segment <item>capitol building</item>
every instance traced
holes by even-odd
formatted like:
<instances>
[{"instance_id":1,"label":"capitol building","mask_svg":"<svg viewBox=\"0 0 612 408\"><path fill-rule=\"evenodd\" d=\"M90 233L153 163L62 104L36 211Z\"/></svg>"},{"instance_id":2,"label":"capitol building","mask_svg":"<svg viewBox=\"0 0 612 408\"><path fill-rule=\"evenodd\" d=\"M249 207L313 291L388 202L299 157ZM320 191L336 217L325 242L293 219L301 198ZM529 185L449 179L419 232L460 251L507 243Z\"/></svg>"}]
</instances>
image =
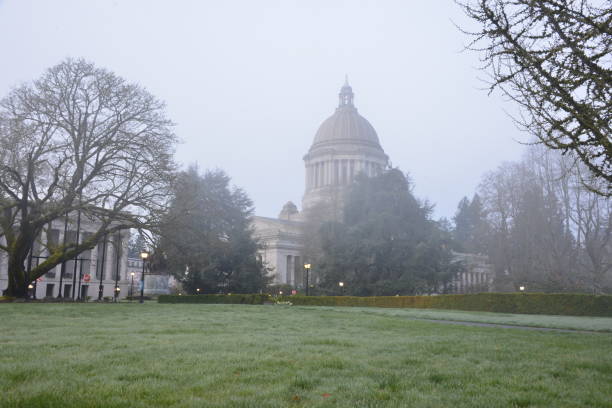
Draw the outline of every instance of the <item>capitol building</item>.
<instances>
[{"instance_id":1,"label":"capitol building","mask_svg":"<svg viewBox=\"0 0 612 408\"><path fill-rule=\"evenodd\" d=\"M316 133L312 145L304 157L305 169L305 191L302 202L302 212L298 211L297 206L291 202L285 203L277 219L257 216L254 220L255 234L262 244L261 258L272 270L273 282L277 284L289 284L298 287L303 284L302 274L303 264L302 246L300 238L302 222L305 214L323 204L335 209L336 213L341 206L343 194L358 173L363 173L370 176L381 173L388 164L388 157L381 147L378 136L374 128L364 117L359 114L354 104L354 94L347 80L339 92L339 102L334 114L323 122Z\"/></svg>"},{"instance_id":2,"label":"capitol building","mask_svg":"<svg viewBox=\"0 0 612 408\"><path fill-rule=\"evenodd\" d=\"M304 265L303 246L301 238L303 222L306 214L320 206L330 209L336 217L341 210L344 194L347 188L358 174L373 176L380 174L388 165L389 159L382 147L376 131L369 121L359 114L354 102L354 92L346 80L339 93L339 101L334 113L320 125L314 137L312 145L304 157L305 171L305 189L302 201L301 213L293 202L288 202L284 205L277 218L254 216L255 235L263 246L260 252L261 259L271 270L274 284L288 284L298 288L304 285L303 269ZM461 293L469 291L470 287L478 285L480 290L492 283L492 270L484 261L475 259L471 254L460 254L468 270L456 279L455 285Z\"/></svg>"}]
</instances>

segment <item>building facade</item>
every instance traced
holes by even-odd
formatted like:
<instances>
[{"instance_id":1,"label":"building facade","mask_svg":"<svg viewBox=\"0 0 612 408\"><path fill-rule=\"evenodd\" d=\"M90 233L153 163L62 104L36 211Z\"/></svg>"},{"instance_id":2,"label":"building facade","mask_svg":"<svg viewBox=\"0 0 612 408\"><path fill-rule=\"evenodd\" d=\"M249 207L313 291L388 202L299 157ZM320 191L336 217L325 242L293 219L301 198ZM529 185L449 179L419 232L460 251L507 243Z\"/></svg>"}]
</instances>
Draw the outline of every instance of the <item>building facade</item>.
<instances>
[{"instance_id":1,"label":"building facade","mask_svg":"<svg viewBox=\"0 0 612 408\"><path fill-rule=\"evenodd\" d=\"M304 275L301 236L301 225L304 214L316 209L320 205L324 205L336 212L340 211L345 190L360 173L372 176L381 173L388 164L388 157L382 149L375 129L357 110L354 103L354 94L350 85L346 81L338 94L339 101L334 113L320 125L309 150L303 159L305 167L305 190L302 201L303 210L300 214L295 203L289 202L282 208L278 218L254 217L255 234L262 244L263 248L260 252L261 259L271 268L274 284L288 284L299 287L303 285Z\"/></svg>"},{"instance_id":2,"label":"building facade","mask_svg":"<svg viewBox=\"0 0 612 408\"><path fill-rule=\"evenodd\" d=\"M145 271L144 288L144 296L155 296L169 294L176 292L178 283L175 278L167 274L161 273L152 273L149 269L147 264L145 264L143 269L143 260L140 258L128 257L127 262L127 277L129 280L128 296L140 296L140 284L143 271Z\"/></svg>"},{"instance_id":3,"label":"building facade","mask_svg":"<svg viewBox=\"0 0 612 408\"><path fill-rule=\"evenodd\" d=\"M128 295L129 279L127 275L127 245L129 238L129 231L122 231L109 236L92 250L88 250L78 255L77 259L70 260L57 266L37 280L31 283L30 296L37 299L50 298L60 298L79 300L111 298L117 297L122 298ZM46 246L61 243L81 242L97 230L97 225L91 221L83 220L79 223L78 233L76 217L68 217L68 219L54 220L47 231L43 233L32 252L32 258L27 260L34 267L45 260L49 254ZM8 285L8 263L7 254L0 250L0 294Z\"/></svg>"}]
</instances>

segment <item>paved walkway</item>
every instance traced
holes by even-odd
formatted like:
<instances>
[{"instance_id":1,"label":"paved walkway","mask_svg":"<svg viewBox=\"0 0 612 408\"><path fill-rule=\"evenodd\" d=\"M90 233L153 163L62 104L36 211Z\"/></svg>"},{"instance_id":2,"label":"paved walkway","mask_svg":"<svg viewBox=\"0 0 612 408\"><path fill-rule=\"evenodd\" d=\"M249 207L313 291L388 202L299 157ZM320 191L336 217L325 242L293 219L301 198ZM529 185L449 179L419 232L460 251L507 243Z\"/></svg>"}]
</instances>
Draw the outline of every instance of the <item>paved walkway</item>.
<instances>
[{"instance_id":1,"label":"paved walkway","mask_svg":"<svg viewBox=\"0 0 612 408\"><path fill-rule=\"evenodd\" d=\"M537 331L551 331L556 332L579 333L587 333L610 334L606 332L585 330L579 330L555 328L536 327L530 326L511 325L492 323L461 321L448 320L430 319L409 317L409 319L420 321L456 325L468 326L483 327L502 328L517 329Z\"/></svg>"}]
</instances>

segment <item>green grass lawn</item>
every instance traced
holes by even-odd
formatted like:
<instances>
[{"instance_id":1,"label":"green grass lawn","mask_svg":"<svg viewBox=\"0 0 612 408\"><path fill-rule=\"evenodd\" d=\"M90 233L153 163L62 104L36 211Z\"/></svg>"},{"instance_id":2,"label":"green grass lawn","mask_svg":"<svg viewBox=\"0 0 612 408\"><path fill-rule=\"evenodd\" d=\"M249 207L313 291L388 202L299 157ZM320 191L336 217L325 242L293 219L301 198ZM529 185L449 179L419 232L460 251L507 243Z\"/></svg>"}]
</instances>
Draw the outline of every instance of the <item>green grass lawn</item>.
<instances>
[{"instance_id":1,"label":"green grass lawn","mask_svg":"<svg viewBox=\"0 0 612 408\"><path fill-rule=\"evenodd\" d=\"M568 316L536 315L481 312L450 310L406 308L368 308L348 307L341 309L349 312L375 314L408 318L457 321L483 323L488 323L519 326L527 326L545 328L570 329L570 330L612 332L612 317L590 317ZM329 308L338 310L338 308Z\"/></svg>"},{"instance_id":2,"label":"green grass lawn","mask_svg":"<svg viewBox=\"0 0 612 408\"><path fill-rule=\"evenodd\" d=\"M260 306L134 303L130 304L0 304L0 407L408 407L612 407L612 335L608 333L567 333L459 326L413 320L393 309L372 309Z\"/></svg>"}]
</instances>

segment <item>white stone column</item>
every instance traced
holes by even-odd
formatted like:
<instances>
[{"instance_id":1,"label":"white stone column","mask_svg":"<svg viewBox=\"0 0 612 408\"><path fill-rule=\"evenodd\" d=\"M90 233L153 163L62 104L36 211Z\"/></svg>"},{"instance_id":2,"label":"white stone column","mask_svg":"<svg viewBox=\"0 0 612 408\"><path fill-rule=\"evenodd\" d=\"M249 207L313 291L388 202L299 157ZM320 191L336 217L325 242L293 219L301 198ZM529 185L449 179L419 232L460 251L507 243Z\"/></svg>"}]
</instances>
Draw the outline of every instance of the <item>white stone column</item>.
<instances>
[{"instance_id":1,"label":"white stone column","mask_svg":"<svg viewBox=\"0 0 612 408\"><path fill-rule=\"evenodd\" d=\"M326 185L327 173L327 163L328 162L325 161L321 162L322 172L321 182L321 186L325 186Z\"/></svg>"}]
</instances>

